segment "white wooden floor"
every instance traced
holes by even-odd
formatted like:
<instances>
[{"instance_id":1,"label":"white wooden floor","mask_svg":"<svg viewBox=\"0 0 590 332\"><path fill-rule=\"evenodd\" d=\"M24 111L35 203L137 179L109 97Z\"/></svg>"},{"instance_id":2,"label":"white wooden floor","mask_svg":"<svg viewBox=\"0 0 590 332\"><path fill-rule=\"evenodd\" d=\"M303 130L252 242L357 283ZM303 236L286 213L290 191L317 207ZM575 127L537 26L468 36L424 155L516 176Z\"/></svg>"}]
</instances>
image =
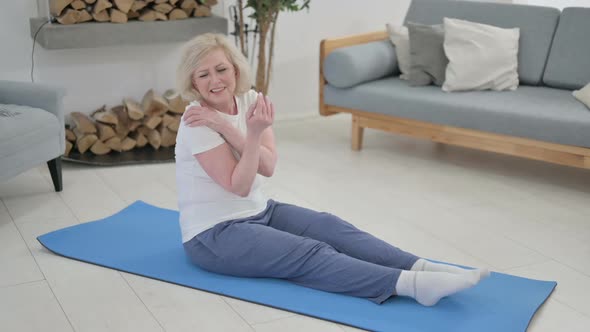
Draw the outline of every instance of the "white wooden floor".
<instances>
[{"instance_id":1,"label":"white wooden floor","mask_svg":"<svg viewBox=\"0 0 590 332\"><path fill-rule=\"evenodd\" d=\"M559 281L556 290L535 317L529 331L588 331L590 320L590 172L582 170L437 144L366 129L364 149L360 152L350 151L349 118L344 116L280 122L275 126L280 157L276 174L265 186L266 191L276 199L331 212L392 243L424 257L473 266L486 266L494 270L527 277ZM355 331L352 328L219 296L59 257L45 250L36 240L36 236L64 227L105 217L140 199L159 206L176 209L174 164L101 168L64 164L64 192L54 193L48 171L44 165L18 176L0 185L0 331L283 331Z\"/></svg>"}]
</instances>

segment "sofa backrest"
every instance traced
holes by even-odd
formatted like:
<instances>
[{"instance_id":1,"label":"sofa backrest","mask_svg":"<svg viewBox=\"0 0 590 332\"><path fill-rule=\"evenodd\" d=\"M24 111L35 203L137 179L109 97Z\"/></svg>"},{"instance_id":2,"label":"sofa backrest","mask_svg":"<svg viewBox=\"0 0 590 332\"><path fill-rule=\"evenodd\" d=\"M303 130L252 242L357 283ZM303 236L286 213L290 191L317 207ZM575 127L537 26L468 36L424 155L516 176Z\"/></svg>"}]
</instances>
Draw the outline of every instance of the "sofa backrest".
<instances>
[{"instance_id":1,"label":"sofa backrest","mask_svg":"<svg viewBox=\"0 0 590 332\"><path fill-rule=\"evenodd\" d=\"M461 19L506 28L520 28L520 34L518 60L518 70L520 84L537 85L541 84L545 66L554 33L559 20L560 11L554 8L535 6L464 1L436 0L413 0L406 16L405 22L415 22L425 24L442 24L444 17Z\"/></svg>"},{"instance_id":2,"label":"sofa backrest","mask_svg":"<svg viewBox=\"0 0 590 332\"><path fill-rule=\"evenodd\" d=\"M568 89L579 89L590 82L590 8L572 8L565 8L561 15L557 30L553 41L543 79L544 84L552 87Z\"/></svg>"}]
</instances>

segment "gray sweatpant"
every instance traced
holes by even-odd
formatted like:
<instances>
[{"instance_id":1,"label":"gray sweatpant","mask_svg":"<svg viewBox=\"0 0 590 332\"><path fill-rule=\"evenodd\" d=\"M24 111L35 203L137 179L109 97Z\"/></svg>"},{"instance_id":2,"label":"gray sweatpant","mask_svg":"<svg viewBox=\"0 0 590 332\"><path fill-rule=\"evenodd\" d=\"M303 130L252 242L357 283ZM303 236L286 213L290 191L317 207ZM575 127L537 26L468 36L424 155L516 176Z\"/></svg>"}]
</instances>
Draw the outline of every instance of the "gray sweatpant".
<instances>
[{"instance_id":1,"label":"gray sweatpant","mask_svg":"<svg viewBox=\"0 0 590 332\"><path fill-rule=\"evenodd\" d=\"M395 286L402 270L409 270L419 257L403 251L357 228L332 214L314 211L293 205L281 203L270 200L266 209L258 215L246 218L222 222L196 236L184 244L185 251L195 264L206 270L217 273L243 277L265 277L285 279L300 285L325 291L365 298L380 304L394 294Z\"/></svg>"}]
</instances>

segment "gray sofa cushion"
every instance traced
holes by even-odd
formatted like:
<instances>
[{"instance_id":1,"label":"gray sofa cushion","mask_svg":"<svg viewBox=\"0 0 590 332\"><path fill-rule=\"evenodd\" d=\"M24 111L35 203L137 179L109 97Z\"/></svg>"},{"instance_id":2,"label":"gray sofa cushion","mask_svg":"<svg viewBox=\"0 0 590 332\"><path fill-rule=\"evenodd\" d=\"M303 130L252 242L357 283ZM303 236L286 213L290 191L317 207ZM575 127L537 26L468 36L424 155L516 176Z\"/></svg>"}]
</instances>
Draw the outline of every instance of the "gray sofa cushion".
<instances>
[{"instance_id":1,"label":"gray sofa cushion","mask_svg":"<svg viewBox=\"0 0 590 332\"><path fill-rule=\"evenodd\" d=\"M465 1L433 0L413 0L406 16L405 22L414 22L431 25L443 23L443 17L456 18L506 28L520 28L519 53L518 71L521 84L538 85L541 81L552 38L559 19L560 11L555 8L495 3L485 3Z\"/></svg>"},{"instance_id":2,"label":"gray sofa cushion","mask_svg":"<svg viewBox=\"0 0 590 332\"><path fill-rule=\"evenodd\" d=\"M343 88L350 87L360 83L378 79L393 74L399 73L397 63L394 45L388 40L369 43L336 49L327 56L324 62L323 72L324 76L328 83L336 87Z\"/></svg>"},{"instance_id":3,"label":"gray sofa cushion","mask_svg":"<svg viewBox=\"0 0 590 332\"><path fill-rule=\"evenodd\" d=\"M590 147L590 112L572 96L571 91L542 87L521 86L515 91L496 92L492 91L474 91L455 93L445 93L437 86L412 87L405 81L392 77L361 84L349 89L340 89L327 85L323 91L326 104L419 120L433 123L496 133L570 145Z\"/></svg>"},{"instance_id":4,"label":"gray sofa cushion","mask_svg":"<svg viewBox=\"0 0 590 332\"><path fill-rule=\"evenodd\" d=\"M429 85L433 83L438 86L442 86L445 80L445 72L449 61L445 54L443 46L444 40L444 29L442 25L436 25L432 26L408 22L407 24L409 33L410 43L411 66L408 80L411 85L418 86Z\"/></svg>"},{"instance_id":5,"label":"gray sofa cushion","mask_svg":"<svg viewBox=\"0 0 590 332\"><path fill-rule=\"evenodd\" d=\"M562 12L558 26L551 49L543 79L544 83L553 87L571 89L578 89L590 82L590 8L566 8Z\"/></svg>"},{"instance_id":6,"label":"gray sofa cushion","mask_svg":"<svg viewBox=\"0 0 590 332\"><path fill-rule=\"evenodd\" d=\"M44 161L54 158L62 153L60 144L62 140L60 136L60 124L56 116L42 109L25 106L0 104L0 157L2 159L25 152L39 157L45 158ZM34 153L30 150L36 149L38 145L47 143L48 142L52 143L51 147L44 146L44 150Z\"/></svg>"}]
</instances>

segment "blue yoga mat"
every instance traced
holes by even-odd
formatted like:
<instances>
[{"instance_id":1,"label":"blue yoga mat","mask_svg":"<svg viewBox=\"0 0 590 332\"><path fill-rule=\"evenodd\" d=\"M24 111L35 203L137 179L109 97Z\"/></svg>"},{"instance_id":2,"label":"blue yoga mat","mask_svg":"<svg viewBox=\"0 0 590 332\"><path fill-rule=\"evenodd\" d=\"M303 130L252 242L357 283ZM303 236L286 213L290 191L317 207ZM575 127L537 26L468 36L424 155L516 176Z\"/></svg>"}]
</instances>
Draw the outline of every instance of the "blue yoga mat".
<instances>
[{"instance_id":1,"label":"blue yoga mat","mask_svg":"<svg viewBox=\"0 0 590 332\"><path fill-rule=\"evenodd\" d=\"M532 280L499 273L494 273L475 287L443 299L434 307L425 307L408 298L394 297L379 305L363 299L305 288L283 280L260 278L238 278L206 272L191 264L183 251L177 211L160 208L138 201L118 213L107 218L58 230L38 237L41 244L54 253L70 258L95 264L118 270L289 311L364 329L378 331L525 331L533 315L555 288L556 282Z\"/></svg>"}]
</instances>

